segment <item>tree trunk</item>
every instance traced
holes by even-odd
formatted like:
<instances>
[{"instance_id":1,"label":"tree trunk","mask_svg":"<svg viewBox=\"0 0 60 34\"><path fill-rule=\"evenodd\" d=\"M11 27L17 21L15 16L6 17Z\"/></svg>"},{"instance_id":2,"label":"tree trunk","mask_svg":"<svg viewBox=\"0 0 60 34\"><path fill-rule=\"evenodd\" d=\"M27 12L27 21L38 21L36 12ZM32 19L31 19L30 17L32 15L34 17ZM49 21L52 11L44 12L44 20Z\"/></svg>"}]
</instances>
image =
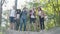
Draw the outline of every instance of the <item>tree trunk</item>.
<instances>
[{"instance_id":1,"label":"tree trunk","mask_svg":"<svg viewBox=\"0 0 60 34\"><path fill-rule=\"evenodd\" d=\"M17 8L17 0L15 0L15 11Z\"/></svg>"},{"instance_id":2,"label":"tree trunk","mask_svg":"<svg viewBox=\"0 0 60 34\"><path fill-rule=\"evenodd\" d=\"M1 27L2 16L2 0L1 0L0 5L0 25Z\"/></svg>"}]
</instances>

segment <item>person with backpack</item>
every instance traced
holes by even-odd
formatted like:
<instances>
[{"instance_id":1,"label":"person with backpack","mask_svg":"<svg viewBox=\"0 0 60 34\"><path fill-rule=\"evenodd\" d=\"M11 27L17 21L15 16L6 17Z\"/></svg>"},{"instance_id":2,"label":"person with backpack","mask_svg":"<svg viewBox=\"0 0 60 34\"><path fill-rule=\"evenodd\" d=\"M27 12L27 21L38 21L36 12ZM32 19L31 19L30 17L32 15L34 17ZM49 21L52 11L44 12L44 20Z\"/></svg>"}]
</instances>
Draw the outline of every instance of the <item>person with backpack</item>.
<instances>
[{"instance_id":1,"label":"person with backpack","mask_svg":"<svg viewBox=\"0 0 60 34\"><path fill-rule=\"evenodd\" d=\"M38 7L38 13L40 24L41 31L42 30L46 29L45 28L44 21L45 14L41 8L42 7Z\"/></svg>"},{"instance_id":2,"label":"person with backpack","mask_svg":"<svg viewBox=\"0 0 60 34\"><path fill-rule=\"evenodd\" d=\"M19 28L20 22L20 15L21 11L22 10L18 9L16 11L16 30L20 29Z\"/></svg>"},{"instance_id":3,"label":"person with backpack","mask_svg":"<svg viewBox=\"0 0 60 34\"><path fill-rule=\"evenodd\" d=\"M36 31L36 26L35 28L36 22L35 24L36 20L36 14L35 9L34 7L31 11L30 9L29 17L30 15L30 31L32 31L31 27L32 29L32 24L34 27L34 31Z\"/></svg>"},{"instance_id":4,"label":"person with backpack","mask_svg":"<svg viewBox=\"0 0 60 34\"><path fill-rule=\"evenodd\" d=\"M26 27L27 19L27 10L26 9L28 8L24 7L20 15L20 31L22 31L22 27L24 23L24 31L26 31Z\"/></svg>"}]
</instances>

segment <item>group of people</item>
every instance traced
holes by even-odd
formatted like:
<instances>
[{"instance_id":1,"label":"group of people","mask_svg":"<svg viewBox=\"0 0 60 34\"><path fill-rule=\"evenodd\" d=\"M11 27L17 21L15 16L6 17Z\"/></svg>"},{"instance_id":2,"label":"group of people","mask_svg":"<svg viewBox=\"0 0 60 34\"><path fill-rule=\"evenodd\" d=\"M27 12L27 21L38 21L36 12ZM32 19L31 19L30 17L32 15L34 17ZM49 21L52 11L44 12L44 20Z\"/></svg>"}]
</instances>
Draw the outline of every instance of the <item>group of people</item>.
<instances>
[{"instance_id":1,"label":"group of people","mask_svg":"<svg viewBox=\"0 0 60 34\"><path fill-rule=\"evenodd\" d=\"M21 32L22 31L22 27L24 23L24 31L26 31L26 27L28 19L29 18L29 22L32 26L34 24L35 26L37 21L36 20L36 10L37 9L33 8L29 10L25 7L24 6L23 10L18 9L14 10L16 8L12 8L14 9L10 11L10 17L9 15L10 21L10 29L12 29L19 30L19 27ZM38 7L38 12L37 16L39 17L39 21L41 30L44 30L45 29L44 20L45 14L43 10L42 11L41 7ZM28 15L30 16L28 17L27 15ZM36 29L36 27L33 28ZM32 27L31 25L30 29L31 27ZM30 13L28 13L28 12L29 12ZM32 23L33 23L33 24L32 25ZM32 30L30 30L30 31L31 31Z\"/></svg>"}]
</instances>

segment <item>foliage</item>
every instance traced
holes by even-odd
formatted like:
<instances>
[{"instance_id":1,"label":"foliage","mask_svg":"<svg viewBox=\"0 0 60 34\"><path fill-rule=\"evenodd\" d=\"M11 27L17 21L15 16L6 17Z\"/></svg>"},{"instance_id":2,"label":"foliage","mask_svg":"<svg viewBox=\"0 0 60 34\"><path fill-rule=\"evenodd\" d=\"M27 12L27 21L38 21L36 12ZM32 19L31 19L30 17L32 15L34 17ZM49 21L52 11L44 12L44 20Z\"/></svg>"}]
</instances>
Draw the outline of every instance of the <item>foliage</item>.
<instances>
[{"instance_id":1,"label":"foliage","mask_svg":"<svg viewBox=\"0 0 60 34\"><path fill-rule=\"evenodd\" d=\"M0 32L0 34L2 34L2 32Z\"/></svg>"},{"instance_id":2,"label":"foliage","mask_svg":"<svg viewBox=\"0 0 60 34\"><path fill-rule=\"evenodd\" d=\"M60 0L39 0L39 2L37 2L37 0L34 0L33 2L29 2L29 3L27 3L29 7L30 6L31 9L32 7L36 7L36 14L38 14L38 11L37 8L38 6L41 6L43 11L43 9L47 16L48 16L48 20L47 23L45 23L46 25L45 26L46 26L46 29L49 29L56 26L60 26ZM8 19L4 19L6 21L6 25L8 28L7 23L8 23ZM8 14L8 12L4 12L4 14L2 14L6 16ZM37 22L39 21L39 19L37 15ZM34 30L34 27L32 26L32 32ZM29 16L28 16L28 22L29 22ZM36 29L39 30L39 27ZM45 21L46 22L46 21ZM39 24L39 23L38 23Z\"/></svg>"},{"instance_id":3,"label":"foliage","mask_svg":"<svg viewBox=\"0 0 60 34\"><path fill-rule=\"evenodd\" d=\"M33 5L33 7L36 7L37 8L38 6L41 6L43 11L43 9L47 16L48 16L48 21L49 23L47 23L47 25L46 25L48 29L55 26L60 26L60 18L59 18L60 17L60 0L40 0L40 2L38 3L37 0L34 0L33 2L29 2L28 5L32 6ZM29 4L29 3L31 3ZM34 3L33 2L34 2ZM33 4L32 3L33 3Z\"/></svg>"}]
</instances>

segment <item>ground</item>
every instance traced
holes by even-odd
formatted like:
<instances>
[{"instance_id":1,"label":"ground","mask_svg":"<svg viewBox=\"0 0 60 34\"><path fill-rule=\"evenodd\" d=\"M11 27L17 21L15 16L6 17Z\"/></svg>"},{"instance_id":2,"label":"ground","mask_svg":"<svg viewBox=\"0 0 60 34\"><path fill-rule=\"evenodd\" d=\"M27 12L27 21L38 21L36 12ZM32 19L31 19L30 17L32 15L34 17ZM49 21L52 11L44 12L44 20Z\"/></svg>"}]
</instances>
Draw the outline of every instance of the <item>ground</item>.
<instances>
[{"instance_id":1,"label":"ground","mask_svg":"<svg viewBox=\"0 0 60 34\"><path fill-rule=\"evenodd\" d=\"M60 34L60 27L55 27L47 31L37 32L26 31L22 31L18 32L20 31L8 30L7 29L6 34Z\"/></svg>"}]
</instances>

